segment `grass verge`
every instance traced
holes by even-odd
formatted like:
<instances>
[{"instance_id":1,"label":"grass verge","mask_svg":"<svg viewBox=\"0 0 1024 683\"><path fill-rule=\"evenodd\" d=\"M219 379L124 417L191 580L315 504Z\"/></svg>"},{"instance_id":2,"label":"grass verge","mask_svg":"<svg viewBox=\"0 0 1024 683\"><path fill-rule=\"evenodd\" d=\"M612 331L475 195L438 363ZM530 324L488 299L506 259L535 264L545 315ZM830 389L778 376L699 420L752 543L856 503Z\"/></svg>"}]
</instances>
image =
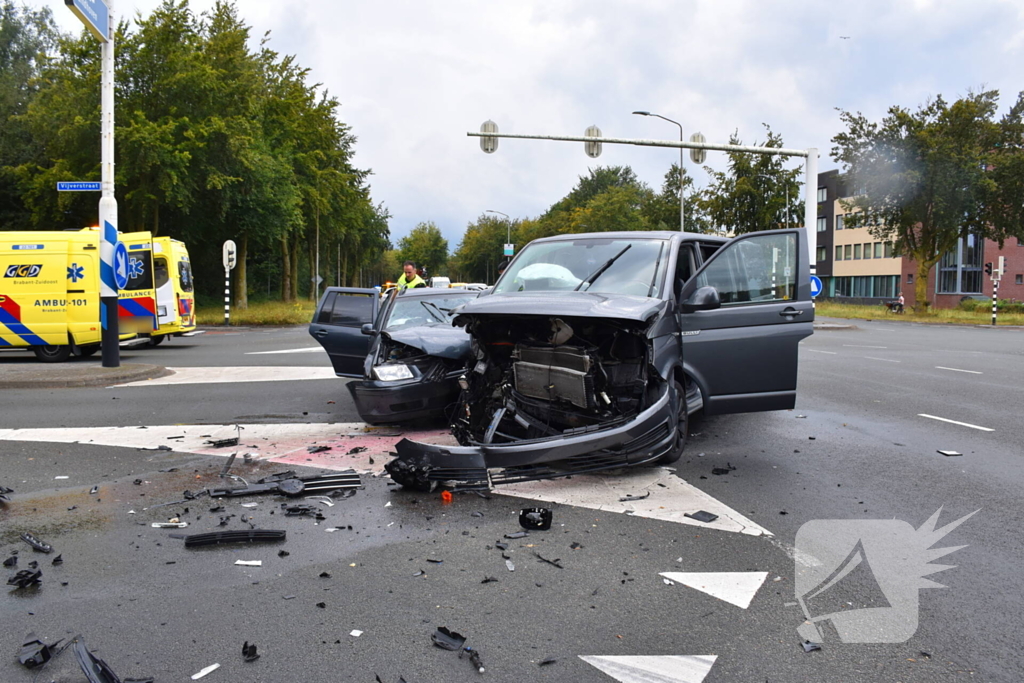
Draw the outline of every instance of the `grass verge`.
<instances>
[{"instance_id":1,"label":"grass verge","mask_svg":"<svg viewBox=\"0 0 1024 683\"><path fill-rule=\"evenodd\" d=\"M307 324L311 322L316 306L316 302L303 300L292 303L270 301L258 302L250 302L247 309L230 308L230 323L234 326L269 326ZM201 325L215 325L224 323L224 312L222 307L200 305L197 310L197 322Z\"/></svg>"},{"instance_id":2,"label":"grass verge","mask_svg":"<svg viewBox=\"0 0 1024 683\"><path fill-rule=\"evenodd\" d=\"M871 320L880 319L908 322L952 323L963 324L986 325L991 324L991 310L933 309L927 314L918 313L908 307L904 314L898 315L891 313L883 305L856 305L831 302L818 302L815 311L816 316L850 319L854 318ZM1024 325L1024 313L999 313L997 317L997 325Z\"/></svg>"}]
</instances>

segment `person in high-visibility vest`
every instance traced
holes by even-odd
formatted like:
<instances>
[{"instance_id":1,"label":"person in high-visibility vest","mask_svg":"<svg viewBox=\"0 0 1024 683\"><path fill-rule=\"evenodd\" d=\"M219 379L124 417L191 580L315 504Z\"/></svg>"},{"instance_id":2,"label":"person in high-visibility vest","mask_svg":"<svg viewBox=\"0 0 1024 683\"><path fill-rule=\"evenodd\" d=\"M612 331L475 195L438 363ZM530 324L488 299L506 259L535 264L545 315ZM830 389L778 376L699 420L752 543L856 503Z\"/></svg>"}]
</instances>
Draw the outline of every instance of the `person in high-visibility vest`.
<instances>
[{"instance_id":1,"label":"person in high-visibility vest","mask_svg":"<svg viewBox=\"0 0 1024 683\"><path fill-rule=\"evenodd\" d=\"M405 261L403 265L404 274L397 280L397 285L400 290L408 288L427 287L426 282L416 273L416 264L411 261Z\"/></svg>"}]
</instances>

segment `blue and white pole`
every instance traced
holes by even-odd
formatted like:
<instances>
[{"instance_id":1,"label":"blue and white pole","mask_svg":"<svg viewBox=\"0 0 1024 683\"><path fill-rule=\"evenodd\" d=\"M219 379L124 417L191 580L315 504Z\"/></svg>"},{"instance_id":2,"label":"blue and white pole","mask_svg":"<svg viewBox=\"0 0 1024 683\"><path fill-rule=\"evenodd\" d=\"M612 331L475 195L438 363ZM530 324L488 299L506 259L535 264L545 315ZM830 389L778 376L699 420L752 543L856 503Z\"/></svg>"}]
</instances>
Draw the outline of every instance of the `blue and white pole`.
<instances>
[{"instance_id":1,"label":"blue and white pole","mask_svg":"<svg viewBox=\"0 0 1024 683\"><path fill-rule=\"evenodd\" d=\"M99 222L101 229L101 319L102 323L101 346L103 367L119 367L118 280L115 259L115 253L118 242L118 213L114 190L114 29L112 1L107 0L107 40L101 43L101 196L99 204Z\"/></svg>"}]
</instances>

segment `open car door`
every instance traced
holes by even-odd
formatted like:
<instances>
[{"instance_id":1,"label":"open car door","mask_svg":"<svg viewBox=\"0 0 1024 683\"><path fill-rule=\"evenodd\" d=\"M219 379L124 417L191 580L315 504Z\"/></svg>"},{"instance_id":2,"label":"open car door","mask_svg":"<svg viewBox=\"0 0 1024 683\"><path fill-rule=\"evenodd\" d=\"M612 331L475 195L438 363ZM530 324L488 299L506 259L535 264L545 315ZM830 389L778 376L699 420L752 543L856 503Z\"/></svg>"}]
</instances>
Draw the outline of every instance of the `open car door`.
<instances>
[{"instance_id":1,"label":"open car door","mask_svg":"<svg viewBox=\"0 0 1024 683\"><path fill-rule=\"evenodd\" d=\"M684 368L702 389L706 414L715 414L790 409L794 407L796 396L798 343L812 333L814 311L811 297L806 235L802 228L759 232L740 236L723 245L681 289L678 319L681 330Z\"/></svg>"},{"instance_id":2,"label":"open car door","mask_svg":"<svg viewBox=\"0 0 1024 683\"><path fill-rule=\"evenodd\" d=\"M327 351L337 376L362 378L364 362L369 350L370 337L362 333L362 326L375 321L379 306L379 296L375 289L331 287L327 289L320 301L312 322L309 327L309 332Z\"/></svg>"}]
</instances>

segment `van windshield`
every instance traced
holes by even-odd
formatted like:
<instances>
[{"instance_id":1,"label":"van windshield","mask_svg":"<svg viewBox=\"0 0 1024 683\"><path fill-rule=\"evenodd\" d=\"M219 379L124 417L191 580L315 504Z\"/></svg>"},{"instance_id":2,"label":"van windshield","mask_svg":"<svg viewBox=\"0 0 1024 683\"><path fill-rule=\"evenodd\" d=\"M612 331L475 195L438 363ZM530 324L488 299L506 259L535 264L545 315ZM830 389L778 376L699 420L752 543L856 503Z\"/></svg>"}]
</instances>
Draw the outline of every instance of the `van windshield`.
<instances>
[{"instance_id":1,"label":"van windshield","mask_svg":"<svg viewBox=\"0 0 1024 683\"><path fill-rule=\"evenodd\" d=\"M570 240L560 240L527 246L509 267L494 287L493 294L505 294L526 291L588 291L649 297L660 297L664 271L668 261L668 241L659 239L603 238L595 237Z\"/></svg>"}]
</instances>

